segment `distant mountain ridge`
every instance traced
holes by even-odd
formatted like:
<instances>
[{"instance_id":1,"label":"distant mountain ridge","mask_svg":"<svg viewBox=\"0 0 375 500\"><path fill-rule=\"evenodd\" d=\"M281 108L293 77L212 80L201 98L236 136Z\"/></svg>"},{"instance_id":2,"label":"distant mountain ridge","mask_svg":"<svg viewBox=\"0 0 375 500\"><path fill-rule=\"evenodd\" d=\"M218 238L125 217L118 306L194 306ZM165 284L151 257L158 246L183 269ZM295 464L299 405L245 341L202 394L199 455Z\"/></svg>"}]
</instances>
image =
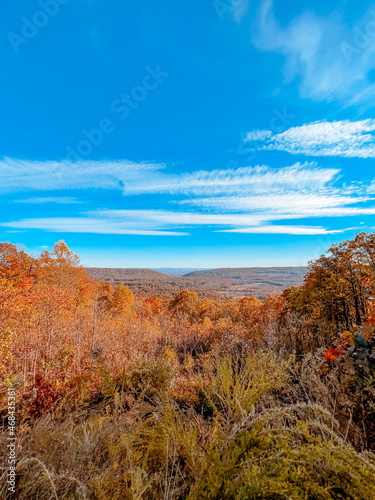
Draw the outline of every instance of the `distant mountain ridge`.
<instances>
[{"instance_id":1,"label":"distant mountain ridge","mask_svg":"<svg viewBox=\"0 0 375 500\"><path fill-rule=\"evenodd\" d=\"M255 296L262 300L271 295L281 293L285 288L302 284L307 269L306 267L258 267L236 268L223 268L203 270L196 270L181 276L182 268L165 268L158 270L147 269L105 268L85 268L88 275L92 280L110 283L116 286L121 283L127 286L136 294L147 297L153 296L170 297L185 289L198 292L202 297L213 297L240 298L246 296ZM159 272L165 269L165 273Z\"/></svg>"},{"instance_id":2,"label":"distant mountain ridge","mask_svg":"<svg viewBox=\"0 0 375 500\"><path fill-rule=\"evenodd\" d=\"M164 268L152 268L156 271L160 272L169 276L184 276L192 272L199 271L205 271L211 269L209 268L177 268L168 267Z\"/></svg>"},{"instance_id":3,"label":"distant mountain ridge","mask_svg":"<svg viewBox=\"0 0 375 500\"><path fill-rule=\"evenodd\" d=\"M91 279L99 281L119 281L131 279L140 280L152 280L165 278L169 279L169 276L158 271L150 269L138 268L102 268L92 267L84 269Z\"/></svg>"},{"instance_id":4,"label":"distant mountain ridge","mask_svg":"<svg viewBox=\"0 0 375 500\"><path fill-rule=\"evenodd\" d=\"M230 268L221 268L193 271L183 276L186 277L206 277L232 279L243 279L259 277L265 274L269 277L271 275L286 276L284 275L295 276L304 276L308 268L301 266L296 267L292 266L288 267L252 267Z\"/></svg>"}]
</instances>

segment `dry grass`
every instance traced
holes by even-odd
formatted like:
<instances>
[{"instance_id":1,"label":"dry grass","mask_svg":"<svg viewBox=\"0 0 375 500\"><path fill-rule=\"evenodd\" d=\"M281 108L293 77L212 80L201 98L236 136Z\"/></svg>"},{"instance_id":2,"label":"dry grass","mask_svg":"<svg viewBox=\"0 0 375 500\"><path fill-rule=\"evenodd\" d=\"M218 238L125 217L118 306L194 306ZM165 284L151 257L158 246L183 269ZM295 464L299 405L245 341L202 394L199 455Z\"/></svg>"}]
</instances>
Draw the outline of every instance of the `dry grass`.
<instances>
[{"instance_id":1,"label":"dry grass","mask_svg":"<svg viewBox=\"0 0 375 500\"><path fill-rule=\"evenodd\" d=\"M172 396L179 383L176 358L170 349L157 359L140 359L134 368L117 381L106 374L106 396L91 405L67 415L44 416L37 422L25 422L20 430L19 443L17 499L26 499L198 499L365 499L375 499L375 456L369 453L356 451L340 434L340 424L327 408L331 403L332 380L325 386L317 374L315 364L310 356L301 366L292 358L285 360L270 351L263 351L211 357L203 356L197 360L191 376L198 396L194 404L181 407ZM1 498L8 498L3 477L0 492ZM294 381L296 370L300 373L299 385ZM2 434L2 453L5 449L6 435Z\"/></svg>"}]
</instances>

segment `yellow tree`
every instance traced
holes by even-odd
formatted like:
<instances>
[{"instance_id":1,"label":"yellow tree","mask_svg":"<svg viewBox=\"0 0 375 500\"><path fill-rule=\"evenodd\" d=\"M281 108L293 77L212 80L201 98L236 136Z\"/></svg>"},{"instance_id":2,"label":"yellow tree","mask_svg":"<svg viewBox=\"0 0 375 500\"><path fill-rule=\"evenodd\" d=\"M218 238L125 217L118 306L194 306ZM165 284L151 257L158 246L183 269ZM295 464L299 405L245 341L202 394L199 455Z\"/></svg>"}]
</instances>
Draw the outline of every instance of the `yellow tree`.
<instances>
[{"instance_id":1,"label":"yellow tree","mask_svg":"<svg viewBox=\"0 0 375 500\"><path fill-rule=\"evenodd\" d=\"M168 308L175 313L180 313L188 315L191 319L195 319L199 315L200 311L200 300L196 292L192 292L188 290L183 290L172 300Z\"/></svg>"},{"instance_id":2,"label":"yellow tree","mask_svg":"<svg viewBox=\"0 0 375 500\"><path fill-rule=\"evenodd\" d=\"M129 314L134 304L134 296L132 292L127 287L122 284L120 284L114 293L111 302L111 309L114 313L119 314Z\"/></svg>"},{"instance_id":3,"label":"yellow tree","mask_svg":"<svg viewBox=\"0 0 375 500\"><path fill-rule=\"evenodd\" d=\"M242 321L244 322L246 326L252 326L258 321L259 317L260 308L263 303L257 298L253 296L251 297L244 297L240 300L239 304L239 308Z\"/></svg>"},{"instance_id":4,"label":"yellow tree","mask_svg":"<svg viewBox=\"0 0 375 500\"><path fill-rule=\"evenodd\" d=\"M79 257L72 251L68 247L64 241L59 241L54 246L52 252L45 250L37 261L38 269L37 274L39 283L65 288L77 288L82 282L87 279L86 273L80 263Z\"/></svg>"},{"instance_id":5,"label":"yellow tree","mask_svg":"<svg viewBox=\"0 0 375 500\"><path fill-rule=\"evenodd\" d=\"M22 250L18 250L15 245L6 243L0 243L0 280L4 280L10 283L14 283L26 278L32 277L34 265L34 260L30 257Z\"/></svg>"}]
</instances>

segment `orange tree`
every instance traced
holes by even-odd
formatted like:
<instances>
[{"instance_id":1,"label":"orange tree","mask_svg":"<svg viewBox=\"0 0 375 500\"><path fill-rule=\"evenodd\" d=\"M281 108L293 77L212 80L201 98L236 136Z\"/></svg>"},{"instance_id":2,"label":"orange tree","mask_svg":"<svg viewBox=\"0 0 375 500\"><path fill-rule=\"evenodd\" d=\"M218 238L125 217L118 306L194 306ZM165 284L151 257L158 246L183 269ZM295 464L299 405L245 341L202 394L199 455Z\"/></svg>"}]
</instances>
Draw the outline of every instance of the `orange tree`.
<instances>
[{"instance_id":1,"label":"orange tree","mask_svg":"<svg viewBox=\"0 0 375 500\"><path fill-rule=\"evenodd\" d=\"M307 315L313 319L325 321L330 327L332 331L338 332L343 329L349 329L355 326L360 326L366 319L368 312L368 301L374 284L375 256L375 234L361 233L352 240L345 241L337 245L333 245L326 254L314 261L310 262L304 282L301 287L293 287L284 291L284 295L289 305L290 310Z\"/></svg>"}]
</instances>

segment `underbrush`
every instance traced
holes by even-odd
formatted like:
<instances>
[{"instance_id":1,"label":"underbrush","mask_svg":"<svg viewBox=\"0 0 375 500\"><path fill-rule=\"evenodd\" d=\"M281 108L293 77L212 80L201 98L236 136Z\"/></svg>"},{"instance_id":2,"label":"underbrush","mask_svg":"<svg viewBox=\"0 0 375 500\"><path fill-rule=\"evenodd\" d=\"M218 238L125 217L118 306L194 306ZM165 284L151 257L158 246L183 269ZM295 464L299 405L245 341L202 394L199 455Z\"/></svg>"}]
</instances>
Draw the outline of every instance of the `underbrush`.
<instances>
[{"instance_id":1,"label":"underbrush","mask_svg":"<svg viewBox=\"0 0 375 500\"><path fill-rule=\"evenodd\" d=\"M357 451L348 441L348 435L337 411L338 401L343 401L333 374L322 374L319 370L319 356L308 356L302 363L291 356L281 356L270 350L253 351L248 349L228 354L201 355L182 364L172 349L166 348L156 357L139 358L132 368L118 377L113 377L107 370L103 359L96 360L95 374L101 379L101 389L72 411L66 411L62 403L38 419L26 418L18 422L17 499L88 499L92 500L121 499L313 499L375 499L375 456L367 451ZM0 488L0 498L7 498L7 486L3 475ZM1 454L6 454L7 435L1 434Z\"/></svg>"},{"instance_id":2,"label":"underbrush","mask_svg":"<svg viewBox=\"0 0 375 500\"><path fill-rule=\"evenodd\" d=\"M206 299L187 289L170 299L134 297L129 288L90 281L79 264L79 260L62 241L35 259L9 244L0 244L0 453L3 466L0 482L0 499L15 498L22 500L105 500L109 499L166 500L172 499L375 500L375 315L374 288L375 236L361 235L332 249L310 266L303 285L261 302L254 297ZM9 493L7 483L9 443L9 393L16 404L16 493Z\"/></svg>"}]
</instances>

